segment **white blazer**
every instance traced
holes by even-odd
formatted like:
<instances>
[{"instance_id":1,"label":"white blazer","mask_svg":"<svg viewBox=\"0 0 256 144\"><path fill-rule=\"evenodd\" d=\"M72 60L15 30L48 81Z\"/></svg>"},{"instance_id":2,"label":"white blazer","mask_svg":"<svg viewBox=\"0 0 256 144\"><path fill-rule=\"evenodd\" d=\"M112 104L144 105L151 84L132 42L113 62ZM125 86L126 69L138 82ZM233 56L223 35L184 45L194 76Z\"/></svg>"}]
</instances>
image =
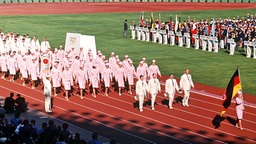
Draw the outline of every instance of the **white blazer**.
<instances>
[{"instance_id":1,"label":"white blazer","mask_svg":"<svg viewBox=\"0 0 256 144\"><path fill-rule=\"evenodd\" d=\"M192 86L193 88L194 86L193 81L192 80L192 76L190 74L186 75L188 74L184 74L181 76L180 83L180 88L184 90L190 90Z\"/></svg>"},{"instance_id":2,"label":"white blazer","mask_svg":"<svg viewBox=\"0 0 256 144\"><path fill-rule=\"evenodd\" d=\"M167 79L165 83L165 92L169 94L174 94L175 92L175 88L178 92L179 89L176 79Z\"/></svg>"}]
</instances>

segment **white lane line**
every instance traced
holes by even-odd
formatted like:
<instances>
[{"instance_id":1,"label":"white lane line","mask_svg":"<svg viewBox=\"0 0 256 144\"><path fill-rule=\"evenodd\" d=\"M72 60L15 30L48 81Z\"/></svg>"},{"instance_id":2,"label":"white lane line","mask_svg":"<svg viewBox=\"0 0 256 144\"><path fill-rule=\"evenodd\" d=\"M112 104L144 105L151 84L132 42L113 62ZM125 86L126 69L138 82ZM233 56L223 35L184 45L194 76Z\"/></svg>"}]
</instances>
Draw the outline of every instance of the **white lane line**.
<instances>
[{"instance_id":1,"label":"white lane line","mask_svg":"<svg viewBox=\"0 0 256 144\"><path fill-rule=\"evenodd\" d=\"M179 109L172 109L175 110L182 111L182 112L193 115L207 119L212 120L212 118L206 117L199 114L193 113ZM193 107L207 111L210 111L214 113L218 113L218 112L208 109L202 108L198 106L190 105L190 107ZM107 97L113 99L117 101L124 102L122 103L130 104L129 102L114 98L115 97ZM168 114L157 111L154 112L162 114L169 117L171 116L169 115ZM256 133L256 131L249 129L245 129L251 132ZM256 123L253 121L247 120L243 120L246 121L251 122L252 124ZM132 98L134 97L128 94L123 94L128 96ZM229 123L225 122L222 123L228 124L227 125L232 127ZM165 107L167 106L161 105L157 105L160 106ZM151 110L150 108L146 108L146 109ZM231 117L233 116L230 115L226 115Z\"/></svg>"},{"instance_id":2,"label":"white lane line","mask_svg":"<svg viewBox=\"0 0 256 144\"><path fill-rule=\"evenodd\" d=\"M95 122L102 125L107 127L118 131L123 133L134 137L149 143L156 144L156 143L147 139L143 138L131 133L129 133L120 129L118 129L109 125L108 125L96 120L97 119L93 119L94 123ZM105 114L111 117L115 118L116 116L111 115L107 113L104 113L101 111L96 110L86 106L69 101L69 102L74 104L75 105L92 110L92 111L96 111L96 112ZM38 99L27 95L25 94L12 89L7 88L2 86L0 86L1 88L18 93L19 93L34 100L38 101L42 103L44 103L44 101ZM156 132L158 133L171 138L182 142L185 143L189 144L191 143L166 134L159 131ZM129 121L122 119L121 120L127 123L129 123L136 126L141 127L148 130L148 131L152 131L155 132L154 130L150 129L138 124L133 123ZM77 113L73 112L70 112L77 116L90 120L92 120L91 118L87 117ZM58 106L53 106L56 108L58 108L64 111L67 111L67 109L62 108ZM64 101L66 100L59 98L58 98ZM42 93L41 91L38 92ZM17 85L19 85L18 83ZM33 90L32 88L31 90Z\"/></svg>"},{"instance_id":3,"label":"white lane line","mask_svg":"<svg viewBox=\"0 0 256 144\"><path fill-rule=\"evenodd\" d=\"M222 96L206 92L201 92L203 91L199 90L192 89L191 92L193 93L202 95L217 99L222 100ZM247 102L245 102L245 106L252 107L252 108L256 108L256 104ZM161 81L160 82L161 85L165 85L165 82ZM232 99L232 103L235 103L234 99L233 101Z\"/></svg>"}]
</instances>

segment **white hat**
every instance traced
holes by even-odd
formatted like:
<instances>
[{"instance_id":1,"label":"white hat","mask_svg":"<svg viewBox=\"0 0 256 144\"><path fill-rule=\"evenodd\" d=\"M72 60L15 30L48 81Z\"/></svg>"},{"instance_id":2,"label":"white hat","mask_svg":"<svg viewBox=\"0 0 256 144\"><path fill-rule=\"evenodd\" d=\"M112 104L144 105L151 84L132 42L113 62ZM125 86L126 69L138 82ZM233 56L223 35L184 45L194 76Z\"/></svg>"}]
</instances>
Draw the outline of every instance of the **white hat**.
<instances>
[{"instance_id":1,"label":"white hat","mask_svg":"<svg viewBox=\"0 0 256 144\"><path fill-rule=\"evenodd\" d=\"M122 65L122 62L119 62L119 65Z\"/></svg>"},{"instance_id":2,"label":"white hat","mask_svg":"<svg viewBox=\"0 0 256 144\"><path fill-rule=\"evenodd\" d=\"M111 52L111 55L114 55L114 52Z\"/></svg>"},{"instance_id":3,"label":"white hat","mask_svg":"<svg viewBox=\"0 0 256 144\"><path fill-rule=\"evenodd\" d=\"M141 61L140 60L140 64L143 64L145 62Z\"/></svg>"},{"instance_id":4,"label":"white hat","mask_svg":"<svg viewBox=\"0 0 256 144\"><path fill-rule=\"evenodd\" d=\"M61 48L62 48L62 45L58 46Z\"/></svg>"},{"instance_id":5,"label":"white hat","mask_svg":"<svg viewBox=\"0 0 256 144\"><path fill-rule=\"evenodd\" d=\"M157 60L152 60L152 63L155 63L156 61Z\"/></svg>"},{"instance_id":6,"label":"white hat","mask_svg":"<svg viewBox=\"0 0 256 144\"><path fill-rule=\"evenodd\" d=\"M125 58L128 58L128 55L125 55Z\"/></svg>"},{"instance_id":7,"label":"white hat","mask_svg":"<svg viewBox=\"0 0 256 144\"><path fill-rule=\"evenodd\" d=\"M119 56L117 55L114 57L119 58Z\"/></svg>"},{"instance_id":8,"label":"white hat","mask_svg":"<svg viewBox=\"0 0 256 144\"><path fill-rule=\"evenodd\" d=\"M44 76L47 78L51 77L50 73L48 73Z\"/></svg>"},{"instance_id":9,"label":"white hat","mask_svg":"<svg viewBox=\"0 0 256 144\"><path fill-rule=\"evenodd\" d=\"M146 60L145 56L144 58L143 56L142 60Z\"/></svg>"},{"instance_id":10,"label":"white hat","mask_svg":"<svg viewBox=\"0 0 256 144\"><path fill-rule=\"evenodd\" d=\"M131 60L128 62L132 64L134 62Z\"/></svg>"},{"instance_id":11,"label":"white hat","mask_svg":"<svg viewBox=\"0 0 256 144\"><path fill-rule=\"evenodd\" d=\"M240 89L238 92L238 95L241 95L242 93L242 91Z\"/></svg>"}]
</instances>

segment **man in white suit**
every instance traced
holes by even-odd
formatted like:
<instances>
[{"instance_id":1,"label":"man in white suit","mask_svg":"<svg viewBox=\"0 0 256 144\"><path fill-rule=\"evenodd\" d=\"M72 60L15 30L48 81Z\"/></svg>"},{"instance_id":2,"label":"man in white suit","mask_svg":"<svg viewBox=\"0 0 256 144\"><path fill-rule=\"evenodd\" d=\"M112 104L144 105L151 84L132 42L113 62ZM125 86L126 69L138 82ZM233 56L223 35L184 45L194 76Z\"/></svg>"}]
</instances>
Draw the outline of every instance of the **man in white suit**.
<instances>
[{"instance_id":1,"label":"man in white suit","mask_svg":"<svg viewBox=\"0 0 256 144\"><path fill-rule=\"evenodd\" d=\"M48 112L52 112L51 109L51 92L52 86L50 80L50 74L47 74L44 81L44 89L45 103L45 111Z\"/></svg>"},{"instance_id":2,"label":"man in white suit","mask_svg":"<svg viewBox=\"0 0 256 144\"><path fill-rule=\"evenodd\" d=\"M141 113L143 111L143 107L144 97L146 96L148 87L146 81L144 80L144 76L142 75L141 74L139 79L136 83L136 93L135 100L139 100L139 109Z\"/></svg>"},{"instance_id":3,"label":"man in white suit","mask_svg":"<svg viewBox=\"0 0 256 144\"><path fill-rule=\"evenodd\" d=\"M185 106L189 106L188 103L189 98L190 94L191 87L192 88L194 88L194 83L193 85L192 77L189 73L189 69L187 68L186 67L185 72L181 77L180 82L180 86L181 90L185 91L184 92L184 96L182 101L182 105Z\"/></svg>"},{"instance_id":4,"label":"man in white suit","mask_svg":"<svg viewBox=\"0 0 256 144\"><path fill-rule=\"evenodd\" d=\"M179 86L178 85L176 79L174 79L174 75L172 74L170 74L168 79L166 80L165 85L165 97L167 97L168 95L169 99L169 108L172 109L173 109L172 105L174 97L176 91L179 91L180 92Z\"/></svg>"},{"instance_id":5,"label":"man in white suit","mask_svg":"<svg viewBox=\"0 0 256 144\"><path fill-rule=\"evenodd\" d=\"M156 96L158 93L159 92L161 92L161 89L159 80L157 79L157 75L158 74L154 73L153 72L152 77L148 82L148 88L149 92L151 95L151 106L152 110L156 109L154 107Z\"/></svg>"}]
</instances>

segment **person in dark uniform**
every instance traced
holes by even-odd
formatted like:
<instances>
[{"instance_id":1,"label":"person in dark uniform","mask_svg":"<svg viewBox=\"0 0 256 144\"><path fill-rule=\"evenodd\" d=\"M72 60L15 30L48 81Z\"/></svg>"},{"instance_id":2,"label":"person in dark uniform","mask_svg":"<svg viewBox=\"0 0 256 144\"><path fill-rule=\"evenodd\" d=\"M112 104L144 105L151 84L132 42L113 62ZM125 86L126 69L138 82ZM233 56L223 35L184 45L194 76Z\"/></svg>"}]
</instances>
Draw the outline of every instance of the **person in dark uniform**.
<instances>
[{"instance_id":1,"label":"person in dark uniform","mask_svg":"<svg viewBox=\"0 0 256 144\"><path fill-rule=\"evenodd\" d=\"M124 32L123 37L126 38L127 38L127 34L128 28L127 20L125 20L124 25Z\"/></svg>"},{"instance_id":2,"label":"person in dark uniform","mask_svg":"<svg viewBox=\"0 0 256 144\"><path fill-rule=\"evenodd\" d=\"M16 111L23 112L25 112L27 110L27 106L28 104L26 102L24 97L20 97L22 96L19 94L16 95L17 98L15 100L16 107Z\"/></svg>"},{"instance_id":3,"label":"person in dark uniform","mask_svg":"<svg viewBox=\"0 0 256 144\"><path fill-rule=\"evenodd\" d=\"M6 97L4 103L4 108L6 111L6 113L10 113L14 112L15 101L13 97L14 97L14 93L12 92L11 92L9 97Z\"/></svg>"}]
</instances>

